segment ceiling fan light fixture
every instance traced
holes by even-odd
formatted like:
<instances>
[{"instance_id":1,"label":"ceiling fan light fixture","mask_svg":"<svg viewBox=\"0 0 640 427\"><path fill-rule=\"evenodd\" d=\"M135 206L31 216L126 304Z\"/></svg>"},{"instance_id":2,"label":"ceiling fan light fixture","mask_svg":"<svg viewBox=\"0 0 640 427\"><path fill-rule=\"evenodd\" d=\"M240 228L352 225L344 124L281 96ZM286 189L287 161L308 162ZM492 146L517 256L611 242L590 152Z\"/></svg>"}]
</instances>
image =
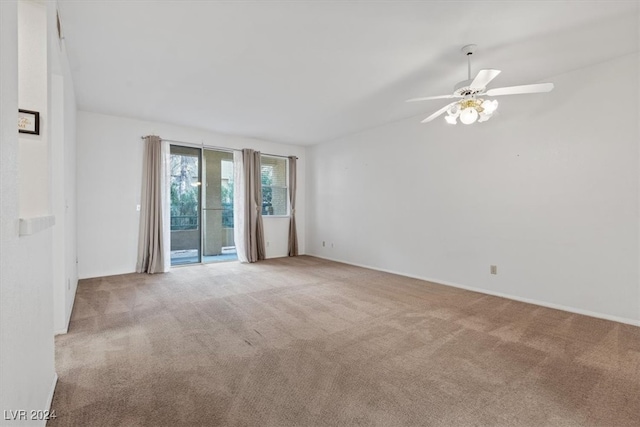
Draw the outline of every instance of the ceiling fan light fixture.
<instances>
[{"instance_id":1,"label":"ceiling fan light fixture","mask_svg":"<svg viewBox=\"0 0 640 427\"><path fill-rule=\"evenodd\" d=\"M445 117L446 122L453 125L457 124L457 116L455 115L450 114L446 116Z\"/></svg>"},{"instance_id":2,"label":"ceiling fan light fixture","mask_svg":"<svg viewBox=\"0 0 640 427\"><path fill-rule=\"evenodd\" d=\"M498 101L496 100L485 100L481 105L484 110L485 114L491 115L497 109L498 105Z\"/></svg>"},{"instance_id":3,"label":"ceiling fan light fixture","mask_svg":"<svg viewBox=\"0 0 640 427\"><path fill-rule=\"evenodd\" d=\"M460 121L464 124L472 124L478 120L479 114L477 110L475 108L471 107L465 107L460 114Z\"/></svg>"},{"instance_id":4,"label":"ceiling fan light fixture","mask_svg":"<svg viewBox=\"0 0 640 427\"><path fill-rule=\"evenodd\" d=\"M447 112L448 116L444 119L449 123L454 123L459 116L461 123L468 124L487 121L498 108L498 100L484 100L481 96L493 96L541 93L550 92L554 87L553 83L542 83L487 89L488 84L502 72L496 69L481 69L472 80L471 75L471 65L470 58L478 47L474 44L465 46L460 50L467 58L468 68L467 79L455 85L453 94L413 98L409 99L405 102L425 101L429 100L458 98L460 101L455 101L443 107L423 120L422 123L427 123Z\"/></svg>"}]
</instances>

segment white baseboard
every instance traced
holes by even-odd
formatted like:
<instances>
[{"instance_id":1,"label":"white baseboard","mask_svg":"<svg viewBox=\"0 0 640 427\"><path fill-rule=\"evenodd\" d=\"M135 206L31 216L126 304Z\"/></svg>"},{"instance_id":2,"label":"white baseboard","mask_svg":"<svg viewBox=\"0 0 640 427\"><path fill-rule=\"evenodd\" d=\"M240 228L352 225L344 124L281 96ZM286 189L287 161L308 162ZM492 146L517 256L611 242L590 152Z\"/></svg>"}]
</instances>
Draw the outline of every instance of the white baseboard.
<instances>
[{"instance_id":1,"label":"white baseboard","mask_svg":"<svg viewBox=\"0 0 640 427\"><path fill-rule=\"evenodd\" d=\"M448 286L499 297L554 309L617 322L636 326L640 326L640 320L631 319L577 308L536 300L488 290L481 288L463 285L451 282L409 274L362 264L354 263L346 261L313 254L308 254L309 256L355 266L417 279Z\"/></svg>"}]
</instances>

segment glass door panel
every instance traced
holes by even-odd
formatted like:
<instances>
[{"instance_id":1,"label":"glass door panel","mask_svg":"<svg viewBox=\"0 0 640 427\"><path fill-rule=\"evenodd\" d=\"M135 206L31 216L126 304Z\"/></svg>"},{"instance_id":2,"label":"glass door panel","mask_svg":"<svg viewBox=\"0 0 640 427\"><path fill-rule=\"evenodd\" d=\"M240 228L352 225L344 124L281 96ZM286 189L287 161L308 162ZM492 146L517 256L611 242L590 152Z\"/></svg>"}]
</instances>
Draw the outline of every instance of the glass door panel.
<instances>
[{"instance_id":1,"label":"glass door panel","mask_svg":"<svg viewBox=\"0 0 640 427\"><path fill-rule=\"evenodd\" d=\"M204 187L203 192L203 255L202 259L204 263L222 261L237 260L234 240L233 207L233 154L229 152L204 149L203 154Z\"/></svg>"},{"instance_id":2,"label":"glass door panel","mask_svg":"<svg viewBox=\"0 0 640 427\"><path fill-rule=\"evenodd\" d=\"M200 211L201 189L201 149L195 148L171 145L170 150L171 178L170 188L171 194L171 265L177 265L197 263L201 263L201 224Z\"/></svg>"}]
</instances>

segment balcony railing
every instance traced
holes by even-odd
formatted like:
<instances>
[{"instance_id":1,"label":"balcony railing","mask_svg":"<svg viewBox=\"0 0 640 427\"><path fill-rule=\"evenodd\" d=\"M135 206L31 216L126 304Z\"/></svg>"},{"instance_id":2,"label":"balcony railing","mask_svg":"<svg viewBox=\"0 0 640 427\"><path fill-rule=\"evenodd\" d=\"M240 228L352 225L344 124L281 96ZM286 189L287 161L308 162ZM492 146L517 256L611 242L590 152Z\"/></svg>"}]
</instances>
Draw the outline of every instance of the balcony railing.
<instances>
[{"instance_id":1,"label":"balcony railing","mask_svg":"<svg viewBox=\"0 0 640 427\"><path fill-rule=\"evenodd\" d=\"M231 203L223 203L222 206L223 207L222 212L222 224L223 228L234 228L234 217L233 204Z\"/></svg>"},{"instance_id":2,"label":"balcony railing","mask_svg":"<svg viewBox=\"0 0 640 427\"><path fill-rule=\"evenodd\" d=\"M192 216L171 216L170 221L171 227L171 231L192 230L198 229L198 218L197 214Z\"/></svg>"},{"instance_id":3,"label":"balcony railing","mask_svg":"<svg viewBox=\"0 0 640 427\"><path fill-rule=\"evenodd\" d=\"M199 227L198 215L183 215L179 216L170 216L171 231L194 230L198 229ZM233 209L233 204L229 203L223 203L221 209L215 209L222 211L222 224L223 228L234 228Z\"/></svg>"}]
</instances>

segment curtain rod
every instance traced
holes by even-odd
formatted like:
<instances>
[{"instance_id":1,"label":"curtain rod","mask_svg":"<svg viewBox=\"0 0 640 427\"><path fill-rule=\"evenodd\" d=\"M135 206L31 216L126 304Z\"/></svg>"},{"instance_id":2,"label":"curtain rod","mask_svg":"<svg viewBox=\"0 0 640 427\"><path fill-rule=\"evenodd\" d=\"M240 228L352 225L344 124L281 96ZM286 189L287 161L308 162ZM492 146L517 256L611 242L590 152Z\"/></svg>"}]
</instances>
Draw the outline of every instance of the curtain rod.
<instances>
[{"instance_id":1,"label":"curtain rod","mask_svg":"<svg viewBox=\"0 0 640 427\"><path fill-rule=\"evenodd\" d=\"M159 138L164 141L190 145L191 146L196 146L200 147L205 148L204 143L199 144L190 142L174 140ZM220 151L230 152L235 151L242 151L223 147L206 146L206 148L214 149ZM293 157L298 160L298 156L289 156L279 155L267 153L261 153L262 154L267 156L285 158ZM146 136L141 136L141 139L145 140Z\"/></svg>"}]
</instances>

